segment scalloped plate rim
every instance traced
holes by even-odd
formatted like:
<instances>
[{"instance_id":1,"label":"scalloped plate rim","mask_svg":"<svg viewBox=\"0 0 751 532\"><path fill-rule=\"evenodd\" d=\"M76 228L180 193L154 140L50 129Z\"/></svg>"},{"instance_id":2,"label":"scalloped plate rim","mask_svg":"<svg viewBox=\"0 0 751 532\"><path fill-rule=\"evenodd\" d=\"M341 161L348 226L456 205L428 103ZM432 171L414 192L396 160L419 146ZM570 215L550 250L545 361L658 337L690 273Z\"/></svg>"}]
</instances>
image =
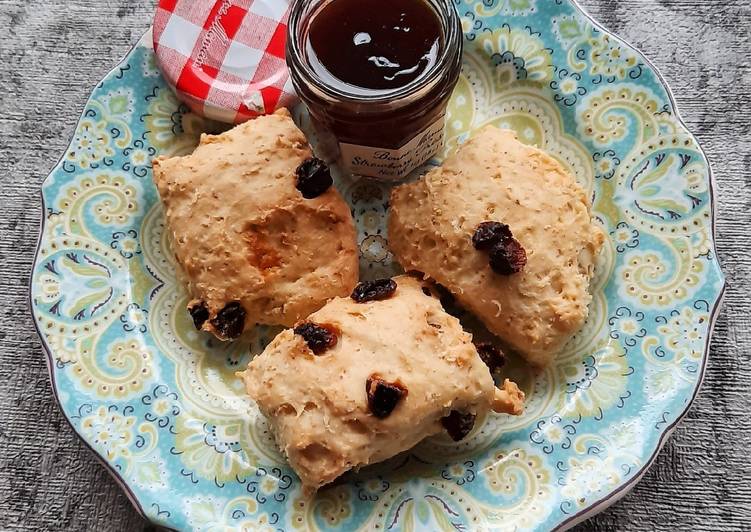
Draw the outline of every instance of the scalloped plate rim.
<instances>
[{"instance_id":1,"label":"scalloped plate rim","mask_svg":"<svg viewBox=\"0 0 751 532\"><path fill-rule=\"evenodd\" d=\"M696 137L688 128L680 114L670 85L657 67L635 46L606 28L600 23L576 0L567 0L573 6L600 31L624 45L638 55L644 63L655 75L666 92L672 113L684 131L694 140L706 164L708 175L711 215L712 249L721 284L710 313L709 324L705 341L700 372L690 399L675 420L661 431L657 445L636 474L606 495L557 524L553 531L567 530L603 511L628 494L643 477L653 464L669 438L690 410L702 386L705 376L711 342L717 320L725 298L727 283L716 248L717 212L717 196L715 176L706 153ZM54 399L67 424L84 445L124 491L127 498L142 518L166 530L175 530L151 520L140 501L120 474L98 451L91 446L75 427L62 405L58 392L52 351L38 328L33 302L33 276L29 277L28 302L33 324L44 353ZM36 247L31 266L32 272L37 263L46 224L46 208L43 191L44 186L64 157L64 152L40 184L41 216ZM152 30L151 25L117 62L101 79L105 79L121 65L137 47L143 44L150 46ZM90 91L76 124L76 129L82 118L87 103L97 88L99 83Z\"/></svg>"},{"instance_id":2,"label":"scalloped plate rim","mask_svg":"<svg viewBox=\"0 0 751 532\"><path fill-rule=\"evenodd\" d=\"M33 302L33 275L29 279L28 296L28 302L33 324L41 345L45 354L45 359L54 399L66 423L73 432L83 444L123 490L127 498L141 517L147 521L152 522L128 484L114 467L113 468L98 451L92 447L74 425L62 405L58 392L54 369L54 358L51 349L45 340L38 327ZM68 142L69 145L82 118L86 105L91 98L101 82L118 69L121 64L126 60L139 45L150 40L152 32L151 25L128 50L119 59L116 64L103 75L99 83L89 92L73 131ZM41 210L41 217L36 247L31 266L32 273L38 261L46 224L46 206L44 196L44 186L65 156L64 152L40 184L38 193L40 198ZM171 528L158 525L167 530L175 530Z\"/></svg>"},{"instance_id":3,"label":"scalloped plate rim","mask_svg":"<svg viewBox=\"0 0 751 532\"><path fill-rule=\"evenodd\" d=\"M685 123L678 108L671 86L653 62L634 45L603 26L576 0L569 0L574 7L598 29L635 52L655 75L666 91L672 112L682 128L694 141L706 163L708 174L711 213L712 247L720 278L722 282L710 314L710 322L705 341L700 374L694 387L692 395L682 411L671 424L667 425L661 433L656 447L637 473L617 488L561 522L554 530L565 531L603 511L627 495L650 469L670 437L688 413L697 397L704 382L714 328L724 302L727 284L716 248L716 235L717 197L715 178L710 162L701 144Z\"/></svg>"}]
</instances>

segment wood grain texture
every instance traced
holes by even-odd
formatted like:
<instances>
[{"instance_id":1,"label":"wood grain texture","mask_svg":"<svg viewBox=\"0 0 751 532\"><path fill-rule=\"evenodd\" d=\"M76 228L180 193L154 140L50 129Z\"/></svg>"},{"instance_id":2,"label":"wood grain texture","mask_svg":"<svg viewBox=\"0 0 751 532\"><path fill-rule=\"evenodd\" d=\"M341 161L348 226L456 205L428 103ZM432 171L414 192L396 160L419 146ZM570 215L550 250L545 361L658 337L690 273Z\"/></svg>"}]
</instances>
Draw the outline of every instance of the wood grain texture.
<instances>
[{"instance_id":1,"label":"wood grain texture","mask_svg":"<svg viewBox=\"0 0 751 532\"><path fill-rule=\"evenodd\" d=\"M114 482L70 429L52 399L45 361L28 312L27 288L40 217L39 186L65 148L90 90L140 36L150 22L154 0L48 0L43 3L23 0L0 0L0 26L4 35L0 45L0 316L0 530L61 530L136 531L148 528ZM751 530L751 162L751 0L583 0L593 17L639 48L660 69L673 88L684 120L706 150L716 175L718 199L718 252L729 282L725 306L717 324L705 385L696 403L643 480L623 500L604 513L581 525L579 530Z\"/></svg>"}]
</instances>

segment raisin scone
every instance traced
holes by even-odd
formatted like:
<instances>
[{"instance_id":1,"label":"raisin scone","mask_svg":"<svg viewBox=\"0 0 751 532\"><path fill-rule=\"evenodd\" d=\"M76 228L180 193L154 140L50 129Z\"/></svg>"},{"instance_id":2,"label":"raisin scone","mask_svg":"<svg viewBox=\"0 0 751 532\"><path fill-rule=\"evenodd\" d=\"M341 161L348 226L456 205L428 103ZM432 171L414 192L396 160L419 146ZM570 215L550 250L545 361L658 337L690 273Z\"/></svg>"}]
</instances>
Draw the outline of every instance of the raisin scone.
<instances>
[{"instance_id":1,"label":"raisin scone","mask_svg":"<svg viewBox=\"0 0 751 532\"><path fill-rule=\"evenodd\" d=\"M349 207L332 185L331 177L325 164L314 158L304 135L295 125L285 108L271 115L256 118L219 135L202 135L199 145L191 155L171 158L158 158L153 161L154 180L165 208L166 221L175 255L192 298L189 309L196 327L212 333L222 339L234 338L256 323L289 326L322 306L329 298L348 294L358 280L358 257L355 228Z\"/></svg>"},{"instance_id":2,"label":"raisin scone","mask_svg":"<svg viewBox=\"0 0 751 532\"><path fill-rule=\"evenodd\" d=\"M514 132L488 126L459 148L456 153L416 182L393 189L388 230L391 250L405 270L417 270L446 287L466 309L474 313L490 330L536 365L544 366L552 361L557 351L585 323L591 298L589 287L596 257L604 241L604 233L592 222L588 198L576 181L554 158L539 149L519 143Z\"/></svg>"},{"instance_id":3,"label":"raisin scone","mask_svg":"<svg viewBox=\"0 0 751 532\"><path fill-rule=\"evenodd\" d=\"M444 311L438 299L430 296L420 280L409 276L360 283L349 298L336 298L293 328L281 332L242 374L248 392L268 418L280 448L300 478L306 491L312 491L332 481L348 470L384 460L412 447L426 437L445 431L458 442L472 430L476 417L481 417L491 411L521 414L524 395L513 382L506 380L502 389L496 388L488 366L482 360L468 333L464 332L458 321Z\"/></svg>"}]
</instances>

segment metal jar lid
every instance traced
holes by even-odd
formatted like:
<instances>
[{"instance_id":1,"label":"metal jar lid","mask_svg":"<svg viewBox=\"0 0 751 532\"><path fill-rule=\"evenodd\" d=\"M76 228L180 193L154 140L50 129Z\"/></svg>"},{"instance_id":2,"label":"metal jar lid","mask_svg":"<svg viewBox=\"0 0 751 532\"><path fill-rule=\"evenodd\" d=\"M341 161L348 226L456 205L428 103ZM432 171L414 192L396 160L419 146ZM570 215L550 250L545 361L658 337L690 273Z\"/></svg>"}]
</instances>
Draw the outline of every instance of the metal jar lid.
<instances>
[{"instance_id":1,"label":"metal jar lid","mask_svg":"<svg viewBox=\"0 0 751 532\"><path fill-rule=\"evenodd\" d=\"M156 58L163 75L181 100L194 112L209 118L229 123L239 123L259 115L271 113L281 107L291 107L298 102L289 77L285 59L285 45L289 4L287 0L222 0L218 1L174 0L160 0L155 14L153 35Z\"/></svg>"}]
</instances>

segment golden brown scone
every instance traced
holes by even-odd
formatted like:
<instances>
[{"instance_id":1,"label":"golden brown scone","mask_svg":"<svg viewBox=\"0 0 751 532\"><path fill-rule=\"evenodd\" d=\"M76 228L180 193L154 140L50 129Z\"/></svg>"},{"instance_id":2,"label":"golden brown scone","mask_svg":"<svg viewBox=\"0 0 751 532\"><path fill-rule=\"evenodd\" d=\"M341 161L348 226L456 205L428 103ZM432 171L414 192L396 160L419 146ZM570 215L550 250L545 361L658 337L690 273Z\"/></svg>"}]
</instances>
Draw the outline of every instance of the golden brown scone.
<instances>
[{"instance_id":1,"label":"golden brown scone","mask_svg":"<svg viewBox=\"0 0 751 532\"><path fill-rule=\"evenodd\" d=\"M242 374L249 394L269 420L280 448L308 492L330 482L348 470L386 459L413 446L426 437L447 430L452 438L459 439L471 431L475 416L482 416L490 410L520 414L524 395L512 382L506 380L503 391L496 388L488 368L480 358L469 334L463 331L458 321L443 310L438 300L425 294L421 280L406 275L394 279L396 290L388 299L359 303L350 298L336 298L304 321L329 328L336 335L336 344L314 352L301 329L302 324L279 334ZM401 388L402 397L391 407L374 384L377 379ZM368 397L369 380L372 402Z\"/></svg>"},{"instance_id":2,"label":"golden brown scone","mask_svg":"<svg viewBox=\"0 0 751 532\"><path fill-rule=\"evenodd\" d=\"M286 108L273 114L254 119L219 135L202 135L199 146L189 156L153 160L153 176L165 208L167 227L171 234L176 258L182 268L192 300L189 305L196 325L222 338L231 338L257 323L290 325L319 308L330 298L350 293L358 278L358 258L354 223L348 206L333 186L315 199L305 199L296 187L296 168L313 155L303 134L295 125Z\"/></svg>"},{"instance_id":3,"label":"golden brown scone","mask_svg":"<svg viewBox=\"0 0 751 532\"><path fill-rule=\"evenodd\" d=\"M572 176L553 158L540 150L520 143L513 132L488 126L482 130L437 168L418 181L398 187L392 192L389 225L389 240L392 251L405 270L417 270L434 279L451 291L462 305L480 318L488 329L516 349L535 365L547 365L567 340L584 324L591 298L588 290L596 256L604 240L604 233L591 221L588 198ZM509 226L514 238L522 244L527 256L527 263L522 272L507 276L495 273L489 265L488 253L474 249L472 238L478 225L487 221L501 222Z\"/></svg>"}]
</instances>

